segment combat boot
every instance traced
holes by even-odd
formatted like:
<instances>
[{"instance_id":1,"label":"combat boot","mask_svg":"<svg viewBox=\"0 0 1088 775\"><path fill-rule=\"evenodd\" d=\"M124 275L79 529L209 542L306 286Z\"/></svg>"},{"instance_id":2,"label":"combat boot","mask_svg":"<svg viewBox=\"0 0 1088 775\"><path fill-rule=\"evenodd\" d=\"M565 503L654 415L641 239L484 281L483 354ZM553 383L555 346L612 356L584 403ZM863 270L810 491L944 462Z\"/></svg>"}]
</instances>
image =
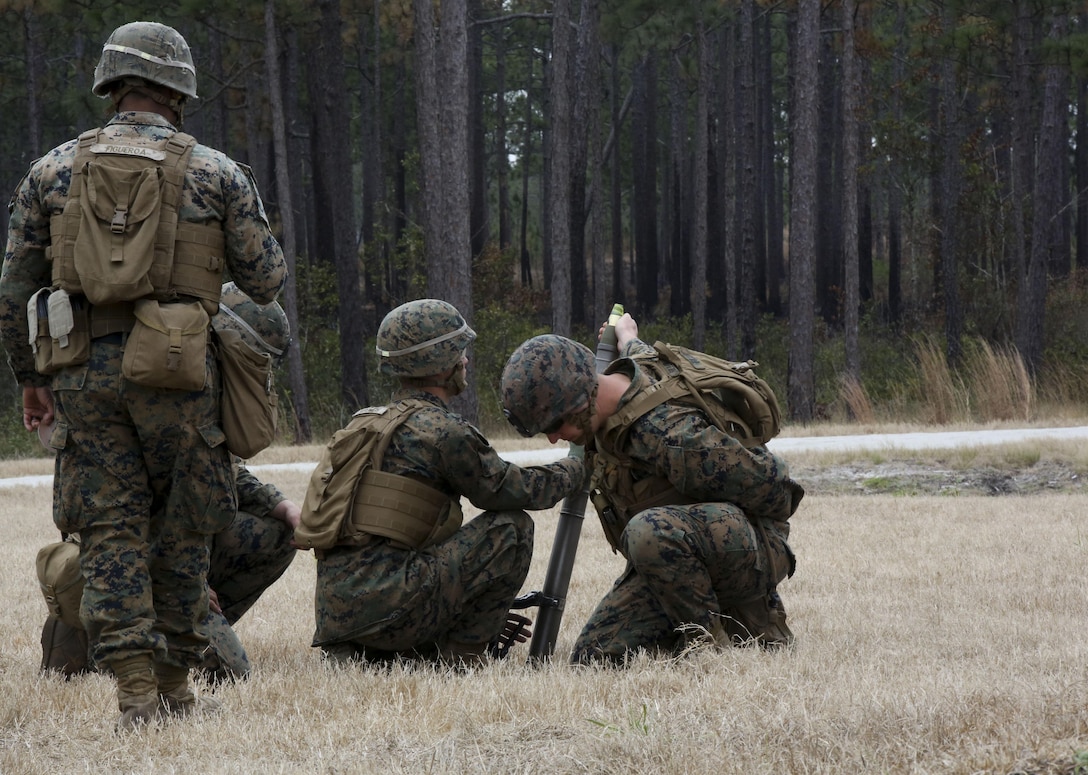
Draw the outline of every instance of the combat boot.
<instances>
[{"instance_id":1,"label":"combat boot","mask_svg":"<svg viewBox=\"0 0 1088 775\"><path fill-rule=\"evenodd\" d=\"M119 732L136 730L154 721L158 716L160 703L151 655L146 653L111 661L109 665L116 678L118 703L121 714L116 726Z\"/></svg>"},{"instance_id":2,"label":"combat boot","mask_svg":"<svg viewBox=\"0 0 1088 775\"><path fill-rule=\"evenodd\" d=\"M59 672L67 679L80 674L91 671L88 655L88 641L85 631L68 625L56 616L49 615L44 626L41 639L43 653L41 667L43 672L54 670Z\"/></svg>"},{"instance_id":3,"label":"combat boot","mask_svg":"<svg viewBox=\"0 0 1088 775\"><path fill-rule=\"evenodd\" d=\"M158 684L158 695L161 706L165 713L176 716L184 716L213 713L220 709L222 703L211 697L197 696L191 689L188 678L189 668L155 662L154 667L154 674Z\"/></svg>"},{"instance_id":4,"label":"combat boot","mask_svg":"<svg viewBox=\"0 0 1088 775\"><path fill-rule=\"evenodd\" d=\"M771 649L792 645L795 639L794 635L786 623L786 614L781 599L776 590L771 590L765 596L728 607L723 610L722 626L735 645L757 645L764 648Z\"/></svg>"}]
</instances>

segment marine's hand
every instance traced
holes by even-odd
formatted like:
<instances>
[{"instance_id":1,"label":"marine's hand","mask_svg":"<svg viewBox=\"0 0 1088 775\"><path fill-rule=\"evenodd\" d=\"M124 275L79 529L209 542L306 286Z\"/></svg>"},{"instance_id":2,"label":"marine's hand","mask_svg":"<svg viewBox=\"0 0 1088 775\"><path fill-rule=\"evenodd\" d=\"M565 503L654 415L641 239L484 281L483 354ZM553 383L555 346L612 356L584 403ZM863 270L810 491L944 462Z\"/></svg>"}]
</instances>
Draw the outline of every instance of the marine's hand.
<instances>
[{"instance_id":1,"label":"marine's hand","mask_svg":"<svg viewBox=\"0 0 1088 775\"><path fill-rule=\"evenodd\" d=\"M211 611L218 614L222 614L222 610L215 590L209 587L209 607Z\"/></svg>"},{"instance_id":2,"label":"marine's hand","mask_svg":"<svg viewBox=\"0 0 1088 775\"><path fill-rule=\"evenodd\" d=\"M618 349L622 352L629 341L638 338L638 327L636 322L629 313L625 313L616 324L617 343Z\"/></svg>"},{"instance_id":3,"label":"marine's hand","mask_svg":"<svg viewBox=\"0 0 1088 775\"><path fill-rule=\"evenodd\" d=\"M525 643L531 636L532 632L530 626L533 620L510 611L507 615L503 630L489 646L488 651L491 657L501 659L507 656L511 647L516 643Z\"/></svg>"},{"instance_id":4,"label":"marine's hand","mask_svg":"<svg viewBox=\"0 0 1088 775\"><path fill-rule=\"evenodd\" d=\"M51 425L54 420L54 398L50 387L23 387L23 421L25 429L32 432L37 430L40 425Z\"/></svg>"},{"instance_id":5,"label":"marine's hand","mask_svg":"<svg viewBox=\"0 0 1088 775\"><path fill-rule=\"evenodd\" d=\"M292 529L296 529L300 523L301 510L299 506L289 499L285 499L276 505L271 514L275 518L288 524Z\"/></svg>"},{"instance_id":6,"label":"marine's hand","mask_svg":"<svg viewBox=\"0 0 1088 775\"><path fill-rule=\"evenodd\" d=\"M291 527L292 531L296 530L299 526L301 514L301 510L299 506L289 499L285 499L278 504L271 513L273 517L282 521ZM292 539L290 544L296 549L305 549Z\"/></svg>"}]
</instances>

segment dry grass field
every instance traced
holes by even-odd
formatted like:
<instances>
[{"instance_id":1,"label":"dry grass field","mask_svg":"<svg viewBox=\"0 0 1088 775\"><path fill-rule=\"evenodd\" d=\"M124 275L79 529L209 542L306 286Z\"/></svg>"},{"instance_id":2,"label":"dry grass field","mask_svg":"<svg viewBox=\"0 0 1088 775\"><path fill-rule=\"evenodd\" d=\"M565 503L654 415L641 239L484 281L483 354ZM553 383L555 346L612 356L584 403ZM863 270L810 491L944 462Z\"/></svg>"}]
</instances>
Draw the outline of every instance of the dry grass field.
<instances>
[{"instance_id":1,"label":"dry grass field","mask_svg":"<svg viewBox=\"0 0 1088 775\"><path fill-rule=\"evenodd\" d=\"M464 673L414 668L373 669L329 667L311 647L314 559L304 553L237 626L256 670L250 680L216 690L225 712L126 735L114 733L116 713L112 680L99 675L67 681L39 674L39 640L45 609L34 575L34 553L53 537L48 486L0 488L4 519L0 524L0 583L6 604L0 612L0 774L77 773L647 773L1088 773L1088 493L1044 490L996 497L944 489L945 494L842 494L833 488L812 490L792 522L799 572L780 588L799 643L788 652L700 651L674 661L640 659L624 670L525 665L526 645L515 648L510 659ZM586 522L558 647L563 655L599 597L623 567L602 539L591 510ZM537 554L525 589L541 588L558 511L537 514ZM273 467L264 475L300 501L309 475ZM49 472L45 461L0 464L0 477ZM315 451L273 450L262 462L280 463Z\"/></svg>"}]
</instances>

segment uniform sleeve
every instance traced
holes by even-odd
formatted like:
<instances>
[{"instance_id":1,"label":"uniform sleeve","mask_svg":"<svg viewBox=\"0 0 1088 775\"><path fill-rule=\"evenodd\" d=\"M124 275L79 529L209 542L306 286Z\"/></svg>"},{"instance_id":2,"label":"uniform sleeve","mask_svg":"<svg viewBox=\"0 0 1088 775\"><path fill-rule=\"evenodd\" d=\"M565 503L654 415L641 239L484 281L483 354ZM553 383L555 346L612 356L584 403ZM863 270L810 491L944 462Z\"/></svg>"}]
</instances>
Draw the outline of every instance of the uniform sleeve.
<instances>
[{"instance_id":1,"label":"uniform sleeve","mask_svg":"<svg viewBox=\"0 0 1088 775\"><path fill-rule=\"evenodd\" d=\"M656 469L655 473L666 478L683 494L699 502L725 501L737 505L750 516L784 520L792 514L803 491L790 477L787 464L764 447L745 448L740 442L707 422L702 413L696 409L680 408L666 404L653 410L633 425L630 436L632 457L650 462Z\"/></svg>"},{"instance_id":2,"label":"uniform sleeve","mask_svg":"<svg viewBox=\"0 0 1088 775\"><path fill-rule=\"evenodd\" d=\"M536 510L549 508L581 488L585 480L586 470L582 461L571 456L547 465L521 467L501 458L479 431L467 424L451 427L451 432L441 443L444 477L454 489L465 497L476 507L487 510L527 509Z\"/></svg>"},{"instance_id":3,"label":"uniform sleeve","mask_svg":"<svg viewBox=\"0 0 1088 775\"><path fill-rule=\"evenodd\" d=\"M45 249L49 242L49 216L44 211L37 193L35 168L32 167L16 189L9 205L8 235L2 272L0 276L0 336L7 354L9 365L18 383L23 386L43 386L49 384L49 377L39 374L35 369L28 338L26 302L34 292L50 284L50 267L45 258Z\"/></svg>"},{"instance_id":4,"label":"uniform sleeve","mask_svg":"<svg viewBox=\"0 0 1088 775\"><path fill-rule=\"evenodd\" d=\"M227 262L231 279L258 304L266 304L274 301L286 279L286 264L280 245L271 231L256 183L249 168L224 157L224 182L225 208L223 225L226 241Z\"/></svg>"},{"instance_id":5,"label":"uniform sleeve","mask_svg":"<svg viewBox=\"0 0 1088 775\"><path fill-rule=\"evenodd\" d=\"M265 517L281 502L287 498L274 484L262 482L245 467L240 464L237 468L236 482L238 495L238 509L258 517Z\"/></svg>"},{"instance_id":6,"label":"uniform sleeve","mask_svg":"<svg viewBox=\"0 0 1088 775\"><path fill-rule=\"evenodd\" d=\"M633 338L625 344L624 351L620 354L624 357L630 357L643 354L652 354L656 352L653 347L642 340L638 338Z\"/></svg>"}]
</instances>

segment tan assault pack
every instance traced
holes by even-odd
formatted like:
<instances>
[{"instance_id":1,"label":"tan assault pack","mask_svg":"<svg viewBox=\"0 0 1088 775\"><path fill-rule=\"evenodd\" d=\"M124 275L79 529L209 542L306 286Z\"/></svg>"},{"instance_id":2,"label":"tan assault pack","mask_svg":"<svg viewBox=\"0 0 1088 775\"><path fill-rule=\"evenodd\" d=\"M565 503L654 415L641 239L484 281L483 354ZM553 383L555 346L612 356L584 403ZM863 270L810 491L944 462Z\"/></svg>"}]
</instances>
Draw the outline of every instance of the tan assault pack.
<instances>
[{"instance_id":1,"label":"tan assault pack","mask_svg":"<svg viewBox=\"0 0 1088 775\"><path fill-rule=\"evenodd\" d=\"M459 501L414 479L381 472L381 465L394 431L418 410L432 405L423 401L408 399L389 406L364 408L356 412L348 425L334 434L312 476L303 505L295 540L302 547L323 550L339 545L360 545L371 536L382 536L405 548L418 549L443 540L453 534L463 522Z\"/></svg>"},{"instance_id":2,"label":"tan assault pack","mask_svg":"<svg viewBox=\"0 0 1088 775\"><path fill-rule=\"evenodd\" d=\"M178 222L178 206L187 168L196 139L180 131L162 142L129 138L123 142L105 139L98 128L79 135L67 201L62 212L50 219L51 244L48 257L52 262L53 286L73 294L84 294L93 306L146 298L173 302L179 295L200 298L209 315L217 310L226 245L220 222L205 224Z\"/></svg>"},{"instance_id":3,"label":"tan assault pack","mask_svg":"<svg viewBox=\"0 0 1088 775\"><path fill-rule=\"evenodd\" d=\"M607 537L614 550L618 549L620 536L632 516L654 506L692 503L665 479L654 477L634 482L629 472L630 460L615 451L622 449L629 429L636 420L666 401L699 408L717 428L739 440L746 447L760 446L777 436L781 428L781 412L773 389L753 371L759 365L755 361L735 362L680 346L659 342L654 343L654 353L641 353L630 357L645 373L648 384L637 396L608 419L599 432L603 438L597 451L599 485L590 494ZM607 368L606 373L615 372L618 362Z\"/></svg>"}]
</instances>

